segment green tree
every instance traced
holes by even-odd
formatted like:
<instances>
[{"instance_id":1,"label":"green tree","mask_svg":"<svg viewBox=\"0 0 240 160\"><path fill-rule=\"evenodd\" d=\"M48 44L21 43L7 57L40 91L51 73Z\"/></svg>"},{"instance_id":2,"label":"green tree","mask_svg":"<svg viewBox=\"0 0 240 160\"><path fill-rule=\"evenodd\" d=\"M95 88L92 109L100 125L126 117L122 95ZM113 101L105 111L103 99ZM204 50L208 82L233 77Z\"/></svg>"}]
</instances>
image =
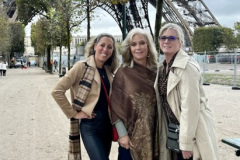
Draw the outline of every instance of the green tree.
<instances>
[{"instance_id":1,"label":"green tree","mask_svg":"<svg viewBox=\"0 0 240 160\"><path fill-rule=\"evenodd\" d=\"M17 19L26 25L27 24L31 21L34 16L39 15L40 15L47 18L45 19L49 19L48 15L49 11L54 5L54 0L16 0L18 12L18 16ZM51 72L52 71L50 61L51 55L51 51L52 47L50 43L49 43L46 50L47 50L47 70Z\"/></svg>"},{"instance_id":2,"label":"green tree","mask_svg":"<svg viewBox=\"0 0 240 160\"><path fill-rule=\"evenodd\" d=\"M72 68L71 67L70 62L70 49L71 37L71 33L76 27L80 26L81 23L86 19L86 15L82 7L79 7L83 5L84 5L83 1L75 2L77 1L69 0L61 0L62 4L62 9L59 13L61 18L62 19L60 20L65 22L63 28L64 26L64 30L66 30L67 35L67 39L68 57L68 69Z\"/></svg>"},{"instance_id":3,"label":"green tree","mask_svg":"<svg viewBox=\"0 0 240 160\"><path fill-rule=\"evenodd\" d=\"M48 23L46 19L47 18L41 17L37 22L32 24L31 27L31 38L32 46L34 47L35 53L36 55L43 56L45 55L45 52L49 42L48 31L47 33L48 27Z\"/></svg>"},{"instance_id":4,"label":"green tree","mask_svg":"<svg viewBox=\"0 0 240 160\"><path fill-rule=\"evenodd\" d=\"M221 27L201 27L196 29L195 28L193 39L193 49L195 52L210 51L215 51L222 45L223 41L223 32Z\"/></svg>"},{"instance_id":5,"label":"green tree","mask_svg":"<svg viewBox=\"0 0 240 160\"><path fill-rule=\"evenodd\" d=\"M55 26L61 22L63 21L66 23L61 23L61 27L66 29L67 37L68 59L68 69L70 69L70 48L71 36L71 32L79 26L86 18L86 13L84 9L89 5L86 1L72 0L61 0L55 1L51 0L45 1L47 0L40 0L36 1L28 0L15 0L17 1L19 14L18 19L24 23L25 24L26 24L31 21L31 20L36 14L41 15L47 18L50 24L51 40L53 40L53 36L55 35L56 29L53 29L53 26ZM50 53L52 48L53 42L48 45L47 50L47 64L49 65L50 63L50 59L51 55ZM50 70L51 72L50 66L48 66L48 70ZM91 2L96 2L92 0Z\"/></svg>"},{"instance_id":6,"label":"green tree","mask_svg":"<svg viewBox=\"0 0 240 160\"><path fill-rule=\"evenodd\" d=\"M1 33L0 44L0 55L2 55L4 60L6 60L9 54L10 41L9 28L8 26L6 13L5 9L2 4L2 2L4 1L0 0L0 29Z\"/></svg>"},{"instance_id":7,"label":"green tree","mask_svg":"<svg viewBox=\"0 0 240 160\"><path fill-rule=\"evenodd\" d=\"M56 22L55 26L56 30L55 30L56 32L57 46L59 46L60 52L59 58L60 56L59 65L59 73L61 73L62 65L62 46L68 46L68 41L69 43L66 27L66 21L64 19L65 14L62 12L64 9L64 3L61 2L64 0L59 0L61 1L57 1L56 8Z\"/></svg>"},{"instance_id":8,"label":"green tree","mask_svg":"<svg viewBox=\"0 0 240 160\"><path fill-rule=\"evenodd\" d=\"M237 31L236 36L236 44L239 48L240 46L240 22L237 22L237 24L236 22L234 26L236 33Z\"/></svg>"},{"instance_id":9,"label":"green tree","mask_svg":"<svg viewBox=\"0 0 240 160\"><path fill-rule=\"evenodd\" d=\"M232 50L237 47L237 40L235 36L234 35L234 30L230 28L223 27L222 29L223 31L223 44L225 45L228 50Z\"/></svg>"},{"instance_id":10,"label":"green tree","mask_svg":"<svg viewBox=\"0 0 240 160\"><path fill-rule=\"evenodd\" d=\"M236 22L234 25L235 30L239 32L240 32L240 22Z\"/></svg>"},{"instance_id":11,"label":"green tree","mask_svg":"<svg viewBox=\"0 0 240 160\"><path fill-rule=\"evenodd\" d=\"M53 1L54 0L15 0L17 5L18 13L18 15L17 20L21 21L23 24L27 25L32 20L34 16L39 15L45 16L45 13L48 13L49 8L50 8Z\"/></svg>"},{"instance_id":12,"label":"green tree","mask_svg":"<svg viewBox=\"0 0 240 160\"><path fill-rule=\"evenodd\" d=\"M23 54L25 50L24 43L24 41L25 33L23 24L19 22L11 22L13 23L9 23L10 43L10 58L14 57L14 53L18 53Z\"/></svg>"}]
</instances>

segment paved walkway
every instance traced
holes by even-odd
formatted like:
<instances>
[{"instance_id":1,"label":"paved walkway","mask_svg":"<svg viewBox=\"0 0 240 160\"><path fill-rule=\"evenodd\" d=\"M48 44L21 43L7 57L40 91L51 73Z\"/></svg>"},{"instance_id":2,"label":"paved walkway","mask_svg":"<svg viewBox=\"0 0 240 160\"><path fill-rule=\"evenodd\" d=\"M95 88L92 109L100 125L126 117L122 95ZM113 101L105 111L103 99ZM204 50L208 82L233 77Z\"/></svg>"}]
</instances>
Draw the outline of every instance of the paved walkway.
<instances>
[{"instance_id":1,"label":"paved walkway","mask_svg":"<svg viewBox=\"0 0 240 160\"><path fill-rule=\"evenodd\" d=\"M52 89L59 79L57 73L49 74L40 68L30 68L26 69L7 69L7 78L0 78L0 160L67 160L68 136L69 122L68 120L57 105L50 94ZM231 159L232 160L237 160L237 157L234 155L235 149L219 142L222 138L233 137L240 137L240 125L239 121L240 113L240 91L232 90L230 86L211 85L209 86L204 86L209 99L209 105L213 112L215 118L218 134L220 152L221 160ZM114 143L112 149L110 159L115 160L117 159L117 143ZM89 160L89 159L85 151L82 152L83 160Z\"/></svg>"}]
</instances>

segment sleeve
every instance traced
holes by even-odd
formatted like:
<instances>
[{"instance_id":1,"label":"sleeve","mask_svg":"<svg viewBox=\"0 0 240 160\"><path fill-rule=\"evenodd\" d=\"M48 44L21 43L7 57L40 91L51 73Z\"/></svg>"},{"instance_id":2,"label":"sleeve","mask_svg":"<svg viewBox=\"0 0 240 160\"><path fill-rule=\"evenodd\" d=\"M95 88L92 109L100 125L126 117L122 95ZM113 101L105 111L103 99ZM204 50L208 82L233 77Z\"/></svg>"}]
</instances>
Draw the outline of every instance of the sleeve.
<instances>
[{"instance_id":1,"label":"sleeve","mask_svg":"<svg viewBox=\"0 0 240 160\"><path fill-rule=\"evenodd\" d=\"M81 62L77 63L79 64L73 66L60 80L52 91L52 95L58 105L62 110L67 117L68 118L72 118L73 116L77 114L77 113L73 108L71 104L67 98L65 92L69 89L76 83L78 83L79 77L80 77L83 66Z\"/></svg>"},{"instance_id":2,"label":"sleeve","mask_svg":"<svg viewBox=\"0 0 240 160\"><path fill-rule=\"evenodd\" d=\"M194 66L190 64L188 64L185 70L182 75L181 80L179 83L178 88L180 95L181 108L180 125L180 135L179 139L180 143L180 148L181 150L192 151L193 149L193 144L195 140L195 137L199 119L200 109L200 84L201 74L198 69Z\"/></svg>"},{"instance_id":3,"label":"sleeve","mask_svg":"<svg viewBox=\"0 0 240 160\"><path fill-rule=\"evenodd\" d=\"M128 134L127 130L126 129L126 128L121 120L118 120L115 124L119 137L120 138Z\"/></svg>"}]
</instances>

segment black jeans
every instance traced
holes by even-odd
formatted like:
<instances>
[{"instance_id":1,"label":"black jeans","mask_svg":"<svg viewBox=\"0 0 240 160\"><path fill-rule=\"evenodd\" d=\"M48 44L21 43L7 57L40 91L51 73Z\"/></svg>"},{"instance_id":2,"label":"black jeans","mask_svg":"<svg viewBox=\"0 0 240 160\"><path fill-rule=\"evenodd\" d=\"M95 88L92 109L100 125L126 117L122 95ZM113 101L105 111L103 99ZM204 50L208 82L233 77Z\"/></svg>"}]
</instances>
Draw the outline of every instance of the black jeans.
<instances>
[{"instance_id":1,"label":"black jeans","mask_svg":"<svg viewBox=\"0 0 240 160\"><path fill-rule=\"evenodd\" d=\"M119 152L118 156L118 160L132 160L131 154L130 153L130 149L126 149L124 148L119 145L118 152Z\"/></svg>"},{"instance_id":2,"label":"black jeans","mask_svg":"<svg viewBox=\"0 0 240 160\"><path fill-rule=\"evenodd\" d=\"M90 120L88 119L82 119L80 125L80 130L82 139L87 152L91 160L109 160L109 156L111 148L112 142L112 126L110 122L110 120L103 120L95 119L95 118Z\"/></svg>"}]
</instances>

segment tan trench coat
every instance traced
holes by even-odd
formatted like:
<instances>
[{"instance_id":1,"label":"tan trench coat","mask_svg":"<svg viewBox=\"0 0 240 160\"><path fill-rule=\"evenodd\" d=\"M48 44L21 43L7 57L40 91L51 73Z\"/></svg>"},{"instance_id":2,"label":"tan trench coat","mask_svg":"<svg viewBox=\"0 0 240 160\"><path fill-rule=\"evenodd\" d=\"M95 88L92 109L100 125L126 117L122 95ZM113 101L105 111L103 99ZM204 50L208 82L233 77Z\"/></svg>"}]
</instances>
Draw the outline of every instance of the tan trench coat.
<instances>
[{"instance_id":1,"label":"tan trench coat","mask_svg":"<svg viewBox=\"0 0 240 160\"><path fill-rule=\"evenodd\" d=\"M66 73L64 77L62 77L54 89L53 88L52 95L53 97L64 113L68 118L70 118L74 117L77 113L73 108L71 104L77 92L79 87L79 83L83 75L84 68L84 63L82 63L86 61L79 61L80 62L76 62L74 66ZM91 117L92 115L93 110L98 100L100 93L100 89L101 85L100 76L96 67L95 61L93 56L91 56L86 60L87 64L94 68L95 68L95 72L94 77L92 84L91 89L86 100L83 109L82 107L82 111L86 113L87 115ZM105 68L108 78L110 85L110 90L109 94L111 94L112 88L113 75L107 67L105 67ZM71 102L69 102L65 94L66 91L71 88Z\"/></svg>"},{"instance_id":2,"label":"tan trench coat","mask_svg":"<svg viewBox=\"0 0 240 160\"><path fill-rule=\"evenodd\" d=\"M193 151L193 160L218 160L219 156L217 143L215 126L212 114L210 110L207 105L207 99L204 92L202 84L201 72L199 67L196 61L189 57L184 51L180 49L174 61L169 74L167 88L167 100L173 112L180 123L180 132L179 141L181 150ZM158 72L154 86L158 99L159 119L160 145L161 151L160 160L170 160L170 154L166 148L166 133L167 121L166 117L163 112L159 97L158 84L158 79L161 69L164 66L161 64Z\"/></svg>"}]
</instances>

